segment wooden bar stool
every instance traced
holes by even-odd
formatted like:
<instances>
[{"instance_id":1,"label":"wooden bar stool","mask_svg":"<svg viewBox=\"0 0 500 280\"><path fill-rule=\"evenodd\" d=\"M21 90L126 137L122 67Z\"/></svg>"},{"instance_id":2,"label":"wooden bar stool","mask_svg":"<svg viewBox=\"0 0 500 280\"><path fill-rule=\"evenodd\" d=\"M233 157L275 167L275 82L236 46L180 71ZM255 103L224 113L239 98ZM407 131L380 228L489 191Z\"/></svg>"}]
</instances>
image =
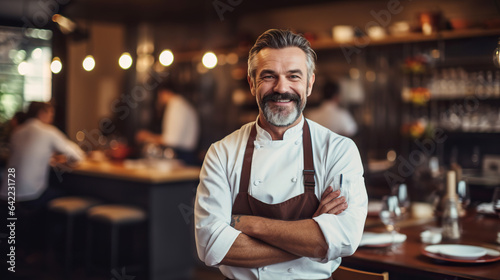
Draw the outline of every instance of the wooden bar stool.
<instances>
[{"instance_id":1,"label":"wooden bar stool","mask_svg":"<svg viewBox=\"0 0 500 280\"><path fill-rule=\"evenodd\" d=\"M87 271L93 270L92 257L94 243L98 237L103 238L102 234L99 235L99 229L106 230L106 228L110 230L109 238L105 238L104 244L110 244L109 272L112 273L112 270L121 271L119 265L123 265L127 267L127 273L135 270L139 270L143 268L143 263L138 263L128 264L120 263L119 257L119 253L126 252L120 246L120 239L124 233L134 232L140 234L144 232L142 227L146 219L146 214L142 209L135 207L115 204L113 205L101 205L90 208L87 212L88 221L87 234L87 250L86 255ZM135 238L121 244L133 245L146 239L140 239ZM139 258L139 262L143 262L145 258ZM126 228L130 228L130 230L125 231ZM133 248L134 252L138 248ZM140 255L140 251L139 254L132 255Z\"/></svg>"},{"instance_id":2,"label":"wooden bar stool","mask_svg":"<svg viewBox=\"0 0 500 280\"><path fill-rule=\"evenodd\" d=\"M49 251L54 253L56 242L54 241L61 237L65 239L64 253L65 273L66 279L70 279L74 259L73 258L76 245L84 243L84 235L79 235L75 228L79 227L83 228L85 224L84 221L86 211L93 206L99 204L98 200L92 198L84 197L69 196L67 197L61 197L49 201L48 206L49 215L55 219L48 219L51 223L49 230L53 230L56 232L49 232ZM65 226L64 225L65 231L64 237L57 233L57 227L60 226L56 221L58 216L64 220Z\"/></svg>"}]
</instances>

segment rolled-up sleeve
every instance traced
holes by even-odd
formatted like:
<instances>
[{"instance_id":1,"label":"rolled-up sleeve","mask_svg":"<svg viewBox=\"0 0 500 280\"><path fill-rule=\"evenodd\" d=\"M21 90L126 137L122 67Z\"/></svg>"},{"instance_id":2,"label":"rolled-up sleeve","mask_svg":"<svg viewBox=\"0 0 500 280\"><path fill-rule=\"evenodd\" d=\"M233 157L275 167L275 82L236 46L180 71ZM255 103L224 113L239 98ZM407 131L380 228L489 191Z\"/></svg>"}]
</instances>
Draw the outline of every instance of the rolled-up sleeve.
<instances>
[{"instance_id":1,"label":"rolled-up sleeve","mask_svg":"<svg viewBox=\"0 0 500 280\"><path fill-rule=\"evenodd\" d=\"M343 174L343 178L342 187L347 196L348 202L348 208L342 213L338 215L328 214L323 214L314 218L321 230L328 246L327 254L324 259L316 259L317 261L324 262L352 255L358 247L361 239L367 214L367 209L368 199L363 176L363 168L359 154L355 145L351 140L347 139L349 141L344 141L345 152L335 162L336 167L331 168L336 171L329 175L333 178L329 182L333 182L334 173L339 173Z\"/></svg>"},{"instance_id":2,"label":"rolled-up sleeve","mask_svg":"<svg viewBox=\"0 0 500 280\"><path fill-rule=\"evenodd\" d=\"M213 144L207 153L200 175L200 183L197 190L195 205L195 234L197 251L200 258L207 266L217 266L225 256L231 247L240 232L229 225L231 219L232 199L231 192L225 170Z\"/></svg>"}]
</instances>

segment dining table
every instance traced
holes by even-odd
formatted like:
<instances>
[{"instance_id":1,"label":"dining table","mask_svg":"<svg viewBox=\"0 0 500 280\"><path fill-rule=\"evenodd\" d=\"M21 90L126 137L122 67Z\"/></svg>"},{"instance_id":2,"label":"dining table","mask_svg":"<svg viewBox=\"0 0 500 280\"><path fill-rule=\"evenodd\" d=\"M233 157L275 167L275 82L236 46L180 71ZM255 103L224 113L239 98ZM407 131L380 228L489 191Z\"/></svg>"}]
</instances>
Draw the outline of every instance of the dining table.
<instances>
[{"instance_id":1,"label":"dining table","mask_svg":"<svg viewBox=\"0 0 500 280\"><path fill-rule=\"evenodd\" d=\"M421 233L427 230L439 231L439 219L431 217L424 219L409 218L398 225L398 233L406 235L405 241L387 246L360 246L352 256L343 258L342 265L349 267L376 272L389 272L389 279L394 280L402 279L406 280L419 279L473 279L496 280L500 279L500 256L495 258L470 260L461 260L444 257L438 254L432 254L425 250L430 244L422 242ZM469 209L466 215L460 219L461 238L454 241L443 239L437 244L456 244L478 246L500 252L500 245L497 241L497 235L500 230L500 218L496 216L479 214L473 209ZM378 221L378 217L369 216L365 225L365 232L386 233L386 227Z\"/></svg>"}]
</instances>

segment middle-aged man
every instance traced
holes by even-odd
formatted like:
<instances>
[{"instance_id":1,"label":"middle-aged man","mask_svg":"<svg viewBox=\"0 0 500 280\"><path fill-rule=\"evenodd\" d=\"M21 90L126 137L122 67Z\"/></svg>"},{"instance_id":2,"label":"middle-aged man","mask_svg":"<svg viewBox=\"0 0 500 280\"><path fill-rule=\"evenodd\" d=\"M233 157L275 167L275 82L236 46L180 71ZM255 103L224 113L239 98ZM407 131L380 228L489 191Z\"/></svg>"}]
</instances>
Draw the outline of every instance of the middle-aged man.
<instances>
[{"instance_id":1,"label":"middle-aged man","mask_svg":"<svg viewBox=\"0 0 500 280\"><path fill-rule=\"evenodd\" d=\"M367 196L363 178L363 169L358 150L352 141L304 118L302 113L314 82L315 54L306 38L288 31L272 29L262 34L249 52L248 79L252 95L256 97L259 108L257 120L244 126L210 147L202 167L195 205L195 236L199 256L208 266L217 266L228 279L330 279L332 272L340 265L341 257L353 254L360 242L367 211Z\"/></svg>"}]
</instances>

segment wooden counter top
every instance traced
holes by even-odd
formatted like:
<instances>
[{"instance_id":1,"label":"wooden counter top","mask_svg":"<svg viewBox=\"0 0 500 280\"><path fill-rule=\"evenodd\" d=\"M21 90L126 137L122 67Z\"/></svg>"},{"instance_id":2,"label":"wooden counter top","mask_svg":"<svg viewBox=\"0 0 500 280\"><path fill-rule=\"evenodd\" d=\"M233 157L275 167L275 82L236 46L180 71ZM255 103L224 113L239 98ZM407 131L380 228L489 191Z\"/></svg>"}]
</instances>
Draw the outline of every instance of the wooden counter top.
<instances>
[{"instance_id":1,"label":"wooden counter top","mask_svg":"<svg viewBox=\"0 0 500 280\"><path fill-rule=\"evenodd\" d=\"M135 161L116 162L106 161L95 162L97 161L84 160L77 165L72 167L72 173L92 176L126 180L154 184L170 182L195 180L199 179L200 167L183 166L175 163L171 164L159 163L156 168L154 164L148 166Z\"/></svg>"},{"instance_id":2,"label":"wooden counter top","mask_svg":"<svg viewBox=\"0 0 500 280\"><path fill-rule=\"evenodd\" d=\"M421 242L420 233L425 230L438 227L434 219L411 219L406 222L398 223L400 232L407 235L406 241L400 244L394 252L390 253L387 248L360 247L352 256L343 258L342 263L347 266L372 271L386 271L390 272L390 278L399 279L481 279L489 280L500 279L500 262L472 264L467 263L445 262L427 257L422 254L422 250L428 245ZM461 219L462 236L458 242L451 242L444 240L439 244L463 244L480 246L500 250L500 246L495 243L496 235L500 228L499 218L495 217L476 215L474 211L470 211L468 215ZM385 232L385 226L371 226L367 231L378 232Z\"/></svg>"}]
</instances>

